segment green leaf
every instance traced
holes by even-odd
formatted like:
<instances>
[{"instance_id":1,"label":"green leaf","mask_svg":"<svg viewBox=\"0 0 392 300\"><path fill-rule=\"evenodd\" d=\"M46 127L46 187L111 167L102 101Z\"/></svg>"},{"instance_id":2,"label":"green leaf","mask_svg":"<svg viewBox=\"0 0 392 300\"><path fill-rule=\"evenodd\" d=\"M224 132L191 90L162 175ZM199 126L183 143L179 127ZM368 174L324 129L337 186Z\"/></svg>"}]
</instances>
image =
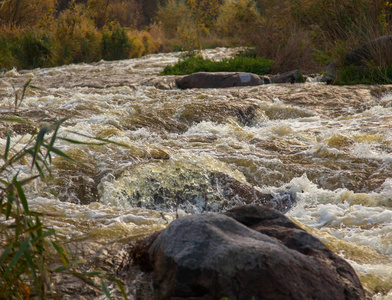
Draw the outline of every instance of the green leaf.
<instances>
[{"instance_id":1,"label":"green leaf","mask_svg":"<svg viewBox=\"0 0 392 300\"><path fill-rule=\"evenodd\" d=\"M15 176L13 179L13 183L17 190L19 197L24 209L27 214L29 213L29 208L28 204L27 199L26 197L23 189L22 186Z\"/></svg>"},{"instance_id":2,"label":"green leaf","mask_svg":"<svg viewBox=\"0 0 392 300\"><path fill-rule=\"evenodd\" d=\"M8 257L14 247L14 243L10 243L12 244L8 244L10 245L4 249L4 251L0 257L0 266L3 266L3 264Z\"/></svg>"},{"instance_id":3,"label":"green leaf","mask_svg":"<svg viewBox=\"0 0 392 300\"><path fill-rule=\"evenodd\" d=\"M50 151L53 152L58 155L68 160L75 161L75 160L66 154L62 151L56 148L54 148L44 144L43 147L47 148L49 152Z\"/></svg>"},{"instance_id":4,"label":"green leaf","mask_svg":"<svg viewBox=\"0 0 392 300\"><path fill-rule=\"evenodd\" d=\"M21 118L15 117L2 117L1 116L0 121L6 122L19 123L29 123L29 121Z\"/></svg>"},{"instance_id":5,"label":"green leaf","mask_svg":"<svg viewBox=\"0 0 392 300\"><path fill-rule=\"evenodd\" d=\"M7 202L6 213L6 218L8 221L12 208L12 203L15 202L15 199L13 195L12 194L8 194L10 195L7 195L7 199L10 201Z\"/></svg>"},{"instance_id":6,"label":"green leaf","mask_svg":"<svg viewBox=\"0 0 392 300\"><path fill-rule=\"evenodd\" d=\"M55 123L55 129L50 142L48 150L52 148L53 148L55 141L56 140L58 131L62 123L69 119L67 118L63 118ZM51 163L50 151L48 151L46 156L47 158L48 156Z\"/></svg>"},{"instance_id":7,"label":"green leaf","mask_svg":"<svg viewBox=\"0 0 392 300\"><path fill-rule=\"evenodd\" d=\"M7 137L5 151L4 156L4 160L7 161L11 142L10 131L9 133L8 125L7 127L7 131L6 133Z\"/></svg>"},{"instance_id":8,"label":"green leaf","mask_svg":"<svg viewBox=\"0 0 392 300\"><path fill-rule=\"evenodd\" d=\"M24 251L24 255L26 259L27 263L29 266L34 278L34 282L37 282L38 279L36 273L36 265L35 265L31 256L28 250L27 249Z\"/></svg>"},{"instance_id":9,"label":"green leaf","mask_svg":"<svg viewBox=\"0 0 392 300\"><path fill-rule=\"evenodd\" d=\"M125 290L122 284L118 279L113 276L109 274L109 278L113 280L116 284L120 290L124 299L127 300L128 298Z\"/></svg>"},{"instance_id":10,"label":"green leaf","mask_svg":"<svg viewBox=\"0 0 392 300\"><path fill-rule=\"evenodd\" d=\"M25 250L30 244L30 237L27 237L25 241L21 244L19 250L14 256L4 272L2 276L2 278L5 278L11 271L13 267L19 260L23 254Z\"/></svg>"},{"instance_id":11,"label":"green leaf","mask_svg":"<svg viewBox=\"0 0 392 300\"><path fill-rule=\"evenodd\" d=\"M39 175L35 175L21 180L19 180L19 182L22 186L29 183L30 182L39 177Z\"/></svg>"},{"instance_id":12,"label":"green leaf","mask_svg":"<svg viewBox=\"0 0 392 300\"><path fill-rule=\"evenodd\" d=\"M95 140L101 141L106 143L107 144L114 144L119 146L128 147L128 145L116 142L106 139L102 138L94 137L77 132L73 131L68 131L68 132L84 137ZM88 144L87 142L86 144Z\"/></svg>"},{"instance_id":13,"label":"green leaf","mask_svg":"<svg viewBox=\"0 0 392 300\"><path fill-rule=\"evenodd\" d=\"M63 263L68 270L69 267L69 260L65 249L59 245L55 242L51 242L52 246L55 248L61 259Z\"/></svg>"},{"instance_id":14,"label":"green leaf","mask_svg":"<svg viewBox=\"0 0 392 300\"><path fill-rule=\"evenodd\" d=\"M113 300L111 296L110 292L107 287L107 286L101 277L101 282L102 288L106 296L109 300Z\"/></svg>"},{"instance_id":15,"label":"green leaf","mask_svg":"<svg viewBox=\"0 0 392 300\"><path fill-rule=\"evenodd\" d=\"M40 148L44 141L44 137L50 128L51 127L47 124L40 129L40 130L37 136L33 154L33 157L32 166L34 165L36 161L40 151Z\"/></svg>"},{"instance_id":16,"label":"green leaf","mask_svg":"<svg viewBox=\"0 0 392 300\"><path fill-rule=\"evenodd\" d=\"M55 272L59 272L60 273L66 271L68 268L66 266L62 266L57 268L53 271Z\"/></svg>"},{"instance_id":17,"label":"green leaf","mask_svg":"<svg viewBox=\"0 0 392 300\"><path fill-rule=\"evenodd\" d=\"M105 142L96 143L90 142L84 142L71 139L65 138L58 138L60 139L73 144L86 145L96 145L100 146L108 144Z\"/></svg>"},{"instance_id":18,"label":"green leaf","mask_svg":"<svg viewBox=\"0 0 392 300\"><path fill-rule=\"evenodd\" d=\"M17 106L15 107L19 107L21 104L24 98L27 87L29 86L32 80L33 79L30 79L24 84L21 97L19 102Z\"/></svg>"}]
</instances>

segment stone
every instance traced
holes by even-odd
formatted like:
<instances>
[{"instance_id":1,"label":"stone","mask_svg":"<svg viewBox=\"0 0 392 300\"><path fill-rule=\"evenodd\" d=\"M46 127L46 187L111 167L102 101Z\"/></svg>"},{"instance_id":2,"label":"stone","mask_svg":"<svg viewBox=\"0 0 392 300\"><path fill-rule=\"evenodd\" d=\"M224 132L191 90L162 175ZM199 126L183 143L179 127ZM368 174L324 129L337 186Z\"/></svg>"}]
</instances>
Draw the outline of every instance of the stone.
<instances>
[{"instance_id":1,"label":"stone","mask_svg":"<svg viewBox=\"0 0 392 300\"><path fill-rule=\"evenodd\" d=\"M221 72L209 73L211 72L199 72L177 78L176 83L177 87L181 89L200 88L224 88L242 86L256 86L262 84L262 80L258 75L250 73L243 73Z\"/></svg>"},{"instance_id":2,"label":"stone","mask_svg":"<svg viewBox=\"0 0 392 300\"><path fill-rule=\"evenodd\" d=\"M382 36L369 42L362 45L350 51L345 55L344 60L344 65L366 66L372 59L377 63L377 61L383 61L388 64L392 64L392 35L388 35L386 36Z\"/></svg>"},{"instance_id":3,"label":"stone","mask_svg":"<svg viewBox=\"0 0 392 300\"><path fill-rule=\"evenodd\" d=\"M336 77L338 67L336 62L333 62L329 64L326 69L325 74L320 81L325 82L328 84L332 84Z\"/></svg>"},{"instance_id":4,"label":"stone","mask_svg":"<svg viewBox=\"0 0 392 300\"><path fill-rule=\"evenodd\" d=\"M274 209L249 204L232 210L224 214L207 214L191 215L175 220L165 229L159 233L148 249L152 270L154 292L157 299L218 299L226 296L232 300L241 299L298 299L365 299L364 291L355 272L349 264L326 248L320 241L304 231L282 214Z\"/></svg>"},{"instance_id":5,"label":"stone","mask_svg":"<svg viewBox=\"0 0 392 300\"><path fill-rule=\"evenodd\" d=\"M135 191L128 199L129 203L134 207L142 207L157 210L171 212L199 213L206 212L221 212L240 205L251 204L261 204L278 210L284 212L293 207L296 201L296 193L292 191L283 189L278 192L273 193L264 193L249 184L242 182L223 172L206 172L203 174L202 168L193 172L192 179L181 176L171 175L170 180L173 184L158 188L148 190L148 199L145 198L145 194L143 190ZM160 178L152 175L148 179L154 182L159 182Z\"/></svg>"},{"instance_id":6,"label":"stone","mask_svg":"<svg viewBox=\"0 0 392 300\"><path fill-rule=\"evenodd\" d=\"M267 193L263 193L248 184L243 183L224 173L220 172L212 173L212 187L217 190L221 191L223 197L233 204L255 204L255 203L275 209L282 212L286 212L293 207L296 201L296 193L289 190L282 190L274 195Z\"/></svg>"},{"instance_id":7,"label":"stone","mask_svg":"<svg viewBox=\"0 0 392 300\"><path fill-rule=\"evenodd\" d=\"M277 75L272 76L270 77L270 81L273 83L291 83L291 84L295 83L299 83L304 82L304 79L300 70L298 69L296 70L290 71Z\"/></svg>"},{"instance_id":8,"label":"stone","mask_svg":"<svg viewBox=\"0 0 392 300\"><path fill-rule=\"evenodd\" d=\"M141 82L141 85L148 86L153 86L158 89L165 90L169 90L174 88L175 86L176 88L175 80L174 76L168 76L164 77L160 76L157 76Z\"/></svg>"}]
</instances>

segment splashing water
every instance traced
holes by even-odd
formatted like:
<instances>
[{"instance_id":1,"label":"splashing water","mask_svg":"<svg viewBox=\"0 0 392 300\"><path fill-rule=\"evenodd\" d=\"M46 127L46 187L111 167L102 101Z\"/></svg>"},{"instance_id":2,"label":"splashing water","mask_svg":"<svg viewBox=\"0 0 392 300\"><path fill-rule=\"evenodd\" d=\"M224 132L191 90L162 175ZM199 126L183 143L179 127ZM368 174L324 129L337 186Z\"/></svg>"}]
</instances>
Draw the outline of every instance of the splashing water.
<instances>
[{"instance_id":1,"label":"splashing water","mask_svg":"<svg viewBox=\"0 0 392 300\"><path fill-rule=\"evenodd\" d=\"M37 182L27 188L32 209L46 214L45 218L65 240L90 242L101 246L116 241L144 236L163 228L179 214L220 211L242 203L238 198L225 199L225 185L216 184L216 174L224 174L224 179L275 197L285 191L296 194L296 204L286 215L321 240L331 249L349 261L358 273L367 293L375 300L392 298L392 128L391 87L363 86L327 86L321 83L271 85L222 89L164 90L157 88L162 81L170 82L174 78L157 76L164 66L177 62L178 54L168 53L147 56L139 59L74 65L20 72L12 70L0 77L0 117L13 115L11 82L20 87L30 78L39 89L29 89L17 114L31 120L31 124L11 126L12 140L22 147L35 126L72 115L59 132L59 136L86 141L90 139L77 134L108 139L124 145L72 145L59 140L57 146L84 165L68 162L58 157L54 159L53 178L44 183ZM203 51L205 56L216 59L232 55L233 50L219 48ZM4 152L6 144L4 123L0 123L0 152ZM21 164L14 171L29 176L28 164Z\"/></svg>"}]
</instances>

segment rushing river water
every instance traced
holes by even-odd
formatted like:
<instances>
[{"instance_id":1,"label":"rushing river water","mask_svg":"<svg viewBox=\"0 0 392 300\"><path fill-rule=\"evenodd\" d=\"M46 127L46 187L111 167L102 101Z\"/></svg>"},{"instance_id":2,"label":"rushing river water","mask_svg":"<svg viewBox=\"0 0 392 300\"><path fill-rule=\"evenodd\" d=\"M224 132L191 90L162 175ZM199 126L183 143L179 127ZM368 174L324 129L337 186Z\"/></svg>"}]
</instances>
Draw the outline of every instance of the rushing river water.
<instances>
[{"instance_id":1,"label":"rushing river water","mask_svg":"<svg viewBox=\"0 0 392 300\"><path fill-rule=\"evenodd\" d=\"M31 206L34 210L46 213L45 220L65 239L95 246L91 252L101 246L147 235L164 227L178 215L208 211L222 211L244 202L224 181L235 181L238 185L253 187L260 192L273 195L276 202L285 197L295 198L297 204L285 214L324 242L329 248L349 261L357 272L368 294L375 299L392 299L392 86L330 86L316 82L221 89L169 90L159 89L171 84L174 78L157 76L164 66L178 61L178 54L168 53L147 56L139 59L74 65L20 72L12 70L0 76L0 117L13 115L14 92L11 83L20 88L31 78L35 89L29 87L17 114L30 120L31 124L12 125L12 141L20 147L27 141L34 126L70 116L60 129L59 136L89 142L89 136L107 139L123 145L77 145L58 140L56 146L83 165L57 158L53 162L53 177L44 183L37 181L27 189ZM204 50L203 55L216 59L232 55L233 49ZM5 124L0 122L0 153L5 149ZM13 167L23 176L29 174L28 163Z\"/></svg>"}]
</instances>

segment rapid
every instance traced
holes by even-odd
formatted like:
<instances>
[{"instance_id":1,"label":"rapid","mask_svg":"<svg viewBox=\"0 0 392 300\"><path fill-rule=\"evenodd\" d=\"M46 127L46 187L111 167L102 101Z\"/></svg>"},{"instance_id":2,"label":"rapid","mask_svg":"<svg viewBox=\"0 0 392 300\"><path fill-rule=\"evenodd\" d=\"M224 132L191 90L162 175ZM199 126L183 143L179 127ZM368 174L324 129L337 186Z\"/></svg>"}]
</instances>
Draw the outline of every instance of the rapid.
<instances>
[{"instance_id":1,"label":"rapid","mask_svg":"<svg viewBox=\"0 0 392 300\"><path fill-rule=\"evenodd\" d=\"M181 90L174 88L166 89L173 81L173 76L157 76L166 65L176 63L179 53L163 53L127 60L73 65L25 71L11 70L0 75L0 118L14 116L14 86L19 90L31 78L31 85L17 111L18 116L29 119L31 123L10 125L13 141L20 150L35 126L66 117L70 118L61 127L57 136L91 143L95 137L115 142L103 145L87 144L71 144L64 140L56 140L56 146L80 163L57 157L53 160L53 175L44 182L36 181L25 189L32 209L45 214L45 223L56 229L58 236L71 243L84 246L93 258L99 255L97 250L109 244L122 244L164 228L175 218L187 214L224 211L243 202L225 182L226 178L273 196L276 201L283 197L294 197L296 202L285 214L306 230L323 241L329 248L347 260L356 270L367 293L373 300L392 299L392 86L330 86L311 78L304 84L274 84L251 87ZM215 59L232 56L234 49L217 48L202 51L203 56ZM21 177L30 175L29 164L23 162L13 168ZM0 121L0 154L6 148L5 122Z\"/></svg>"}]
</instances>

